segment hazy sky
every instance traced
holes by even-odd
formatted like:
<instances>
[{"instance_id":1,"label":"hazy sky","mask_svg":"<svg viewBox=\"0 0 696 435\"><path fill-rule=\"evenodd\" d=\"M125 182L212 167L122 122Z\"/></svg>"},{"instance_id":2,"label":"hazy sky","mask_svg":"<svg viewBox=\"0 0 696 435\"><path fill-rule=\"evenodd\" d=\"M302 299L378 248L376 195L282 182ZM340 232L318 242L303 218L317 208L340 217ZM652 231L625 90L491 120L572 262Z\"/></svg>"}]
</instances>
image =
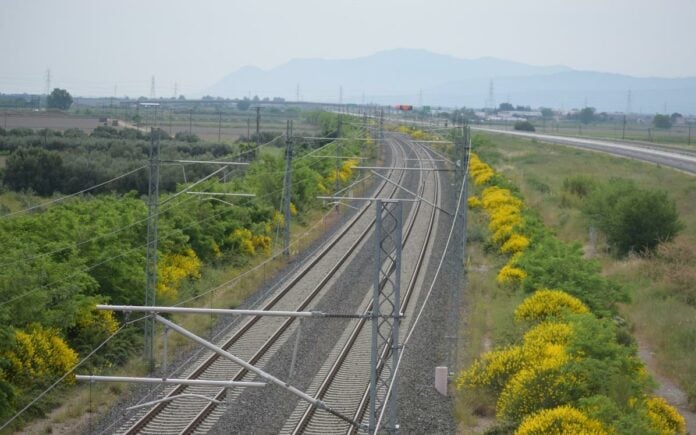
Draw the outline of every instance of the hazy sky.
<instances>
[{"instance_id":1,"label":"hazy sky","mask_svg":"<svg viewBox=\"0 0 696 435\"><path fill-rule=\"evenodd\" d=\"M464 58L497 57L537 65L563 64L574 68L649 76L696 76L696 0L486 0L480 1L458 0L270 0L266 1L84 0L0 0L0 92L42 92L45 86L45 70L50 67L53 86L65 87L79 95L112 95L117 85L117 95L149 95L151 75L156 77L157 96L172 96L175 81L181 94L195 94L235 69L249 64L269 69L296 57L346 58L362 56L393 48L420 48Z\"/></svg>"}]
</instances>

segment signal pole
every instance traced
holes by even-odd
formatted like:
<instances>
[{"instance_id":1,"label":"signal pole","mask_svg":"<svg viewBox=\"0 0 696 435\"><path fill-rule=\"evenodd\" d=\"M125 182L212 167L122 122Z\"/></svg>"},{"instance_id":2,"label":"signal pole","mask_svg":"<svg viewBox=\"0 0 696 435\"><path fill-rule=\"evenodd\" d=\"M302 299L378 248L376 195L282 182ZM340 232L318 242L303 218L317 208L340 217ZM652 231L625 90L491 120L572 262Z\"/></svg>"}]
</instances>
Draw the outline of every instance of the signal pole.
<instances>
[{"instance_id":1,"label":"signal pole","mask_svg":"<svg viewBox=\"0 0 696 435\"><path fill-rule=\"evenodd\" d=\"M293 147L291 135L292 121L288 119L286 129L286 161L284 185L284 198L283 202L284 214L284 247L283 252L284 256L289 256L290 234L291 207L292 175L292 167Z\"/></svg>"},{"instance_id":2,"label":"signal pole","mask_svg":"<svg viewBox=\"0 0 696 435\"><path fill-rule=\"evenodd\" d=\"M218 133L218 142L222 141L221 140L221 127L222 117L222 113L220 110L219 115Z\"/></svg>"},{"instance_id":3,"label":"signal pole","mask_svg":"<svg viewBox=\"0 0 696 435\"><path fill-rule=\"evenodd\" d=\"M51 73L50 68L46 70L45 81L46 81L46 85L45 91L46 95L49 95L51 91L50 89L51 85Z\"/></svg>"},{"instance_id":4,"label":"signal pole","mask_svg":"<svg viewBox=\"0 0 696 435\"><path fill-rule=\"evenodd\" d=\"M257 105L256 110L256 148L254 152L254 158L255 158L258 152L258 148L260 144L260 113L261 107Z\"/></svg>"},{"instance_id":5,"label":"signal pole","mask_svg":"<svg viewBox=\"0 0 696 435\"><path fill-rule=\"evenodd\" d=\"M51 73L50 68L46 70L45 81L46 104L46 108L48 108L48 97L51 91L50 89L51 85ZM40 107L40 97L39 100L38 106Z\"/></svg>"},{"instance_id":6,"label":"signal pole","mask_svg":"<svg viewBox=\"0 0 696 435\"><path fill-rule=\"evenodd\" d=\"M159 169L160 163L159 154L160 148L159 133L155 134L155 129L151 127L151 138L149 154L149 181L148 200L146 265L145 272L146 276L145 303L146 306L154 306L156 299L157 271L157 255L158 221L159 183ZM144 333L144 359L149 366L151 371L154 367L154 333L155 323L154 318L151 317L145 320Z\"/></svg>"},{"instance_id":7,"label":"signal pole","mask_svg":"<svg viewBox=\"0 0 696 435\"><path fill-rule=\"evenodd\" d=\"M457 272L456 285L452 286L452 290L449 296L449 307L448 318L445 330L446 338L450 343L447 364L448 372L450 376L456 373L456 368L458 357L458 329L462 290L466 282L466 268L467 232L467 209L468 183L466 178L468 163L468 150L470 146L470 128L466 126L461 128L461 134L455 138L455 152L456 156L455 167L456 186L460 195L454 199L461 204L456 218L462 223L457 225L455 239L459 238L462 242L454 248L452 254L457 260Z\"/></svg>"},{"instance_id":8,"label":"signal pole","mask_svg":"<svg viewBox=\"0 0 696 435\"><path fill-rule=\"evenodd\" d=\"M379 122L379 135L380 145L381 147L381 142L384 138L384 109L380 109Z\"/></svg>"},{"instance_id":9,"label":"signal pole","mask_svg":"<svg viewBox=\"0 0 696 435\"><path fill-rule=\"evenodd\" d=\"M334 192L337 192L339 189L339 174L341 162L341 156L342 148L340 144L340 140L342 132L342 116L343 115L339 114L337 124L337 137L339 139L336 143L336 158L335 171L336 169L335 178L335 188ZM338 209L338 204L336 208Z\"/></svg>"}]
</instances>

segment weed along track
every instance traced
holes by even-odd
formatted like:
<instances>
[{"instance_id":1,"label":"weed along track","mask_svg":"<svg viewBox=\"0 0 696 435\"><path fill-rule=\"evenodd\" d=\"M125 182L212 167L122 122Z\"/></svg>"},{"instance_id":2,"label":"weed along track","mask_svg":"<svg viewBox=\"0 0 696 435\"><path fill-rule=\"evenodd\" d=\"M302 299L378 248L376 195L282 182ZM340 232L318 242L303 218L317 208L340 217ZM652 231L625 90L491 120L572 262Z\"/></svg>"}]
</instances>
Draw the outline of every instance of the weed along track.
<instances>
[{"instance_id":1,"label":"weed along track","mask_svg":"<svg viewBox=\"0 0 696 435\"><path fill-rule=\"evenodd\" d=\"M347 264L356 257L372 232L374 217L367 211L374 209L368 204L360 209L350 221L313 256L285 283L263 301L258 309L269 310L306 311L313 309L316 304L331 288L330 284ZM184 397L161 403L132 417L118 432L127 434L140 433L189 433L209 431L228 408L234 407L236 398L245 393L243 389L226 389L218 387L198 386L177 386L166 391L164 396L170 397L182 394L196 394L214 398L225 403L219 405L192 397ZM296 323L294 318L267 317L257 316L240 323L217 344L227 351L258 367L264 367L295 329ZM256 375L236 364L215 354L204 353L188 372L186 378L212 380L244 380L255 379ZM391 138L387 143L390 148L394 167L406 166L409 144ZM385 180L376 188L376 197L395 197L400 191ZM412 171L393 169L386 175L400 185ZM409 223L409 234L421 207L417 202L410 212ZM423 175L418 173L422 193L429 195L422 182ZM276 387L266 386L270 390Z\"/></svg>"}]
</instances>

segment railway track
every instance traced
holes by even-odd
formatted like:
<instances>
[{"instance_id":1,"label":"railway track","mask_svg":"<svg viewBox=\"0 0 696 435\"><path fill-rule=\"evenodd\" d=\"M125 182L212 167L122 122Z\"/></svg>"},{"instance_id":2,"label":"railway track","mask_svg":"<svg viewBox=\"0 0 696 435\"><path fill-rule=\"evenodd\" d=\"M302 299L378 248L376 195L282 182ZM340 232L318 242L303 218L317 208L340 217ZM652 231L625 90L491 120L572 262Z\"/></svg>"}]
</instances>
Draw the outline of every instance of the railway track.
<instances>
[{"instance_id":1,"label":"railway track","mask_svg":"<svg viewBox=\"0 0 696 435\"><path fill-rule=\"evenodd\" d=\"M370 321L365 318L353 320L351 327L346 330L307 392L322 400L334 409L344 414L352 416L353 420L366 424L369 399L371 337ZM404 237L404 246L409 243L410 259L401 262L412 266L402 268L402 282L408 282L402 301L402 310L406 315L402 324L401 335L404 335L409 325L410 314L415 310L415 303L411 303L419 289L418 285L424 278L422 273L423 267L427 262L427 255L436 223L436 210L431 207L430 213L420 214L421 218L418 227L427 230L414 238L419 240L408 241L416 224L415 214L419 212L422 206L419 202L413 219L405 226ZM329 414L300 402L282 429L282 434L308 434L357 433L358 429ZM422 183L419 189L419 195L433 198L435 203L439 203L439 177L434 176L430 185ZM367 315L372 309L371 292L367 291L362 306L362 312ZM380 351L382 356L381 360L390 365L391 361L388 357L391 346L388 342ZM420 160L431 159L431 165L435 165L431 155L420 149ZM378 391L380 399L384 398L386 391Z\"/></svg>"},{"instance_id":2,"label":"railway track","mask_svg":"<svg viewBox=\"0 0 696 435\"><path fill-rule=\"evenodd\" d=\"M282 287L264 302L261 309L294 310L307 310L320 295L329 281L349 259L359 244L365 240L375 220L366 216L369 206L364 206L344 227L334 238ZM216 420L225 411L225 406L205 403L195 398L181 398L168 402L162 403L143 413L136 414L116 433L185 433L204 432L210 429ZM252 317L218 343L227 350L253 364L261 366L273 355L273 350L282 344L292 331L293 319L261 317ZM228 360L219 358L216 354L204 354L185 377L192 379L214 379L239 380L253 377L244 369ZM173 396L186 393L204 395L229 402L237 398L242 391L197 386L193 387L180 386L165 390L165 396ZM391 153L396 157L395 166L403 165L405 153L402 145L397 144ZM377 188L378 195L393 196L397 191L385 182ZM389 175L401 183L405 171L391 171Z\"/></svg>"}]
</instances>

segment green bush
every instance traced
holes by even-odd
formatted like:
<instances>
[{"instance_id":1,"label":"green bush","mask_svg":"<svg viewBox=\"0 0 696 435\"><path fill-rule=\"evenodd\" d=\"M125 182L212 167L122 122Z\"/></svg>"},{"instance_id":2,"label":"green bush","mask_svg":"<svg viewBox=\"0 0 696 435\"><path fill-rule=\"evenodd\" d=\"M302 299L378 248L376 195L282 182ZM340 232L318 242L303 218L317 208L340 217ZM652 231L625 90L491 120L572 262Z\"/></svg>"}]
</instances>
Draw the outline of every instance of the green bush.
<instances>
[{"instance_id":1,"label":"green bush","mask_svg":"<svg viewBox=\"0 0 696 435\"><path fill-rule=\"evenodd\" d=\"M577 176L568 177L564 179L562 189L564 191L580 197L585 197L595 190L597 186L596 181L589 177L584 175L575 175Z\"/></svg>"},{"instance_id":2,"label":"green bush","mask_svg":"<svg viewBox=\"0 0 696 435\"><path fill-rule=\"evenodd\" d=\"M609 243L618 255L624 255L631 252L654 251L659 243L670 241L680 232L684 225L679 220L674 200L665 191L643 190L635 186L631 181L619 179L612 179L609 183L601 186L593 191L583 206L583 212L590 222L598 227L607 237Z\"/></svg>"},{"instance_id":3,"label":"green bush","mask_svg":"<svg viewBox=\"0 0 696 435\"><path fill-rule=\"evenodd\" d=\"M514 129L520 131L527 131L532 132L536 131L534 126L531 122L527 121L517 121L514 125Z\"/></svg>"},{"instance_id":4,"label":"green bush","mask_svg":"<svg viewBox=\"0 0 696 435\"><path fill-rule=\"evenodd\" d=\"M596 262L583 259L583 253L581 248L578 244L570 245L565 243L548 234L537 238L524 253L518 262L518 266L526 272L527 276L522 283L522 287L526 293L531 293L541 288L562 289L568 293L580 299L589 306L592 311L599 316L607 316L615 313L615 301L627 301L627 293L619 286L601 275L601 266Z\"/></svg>"}]
</instances>

